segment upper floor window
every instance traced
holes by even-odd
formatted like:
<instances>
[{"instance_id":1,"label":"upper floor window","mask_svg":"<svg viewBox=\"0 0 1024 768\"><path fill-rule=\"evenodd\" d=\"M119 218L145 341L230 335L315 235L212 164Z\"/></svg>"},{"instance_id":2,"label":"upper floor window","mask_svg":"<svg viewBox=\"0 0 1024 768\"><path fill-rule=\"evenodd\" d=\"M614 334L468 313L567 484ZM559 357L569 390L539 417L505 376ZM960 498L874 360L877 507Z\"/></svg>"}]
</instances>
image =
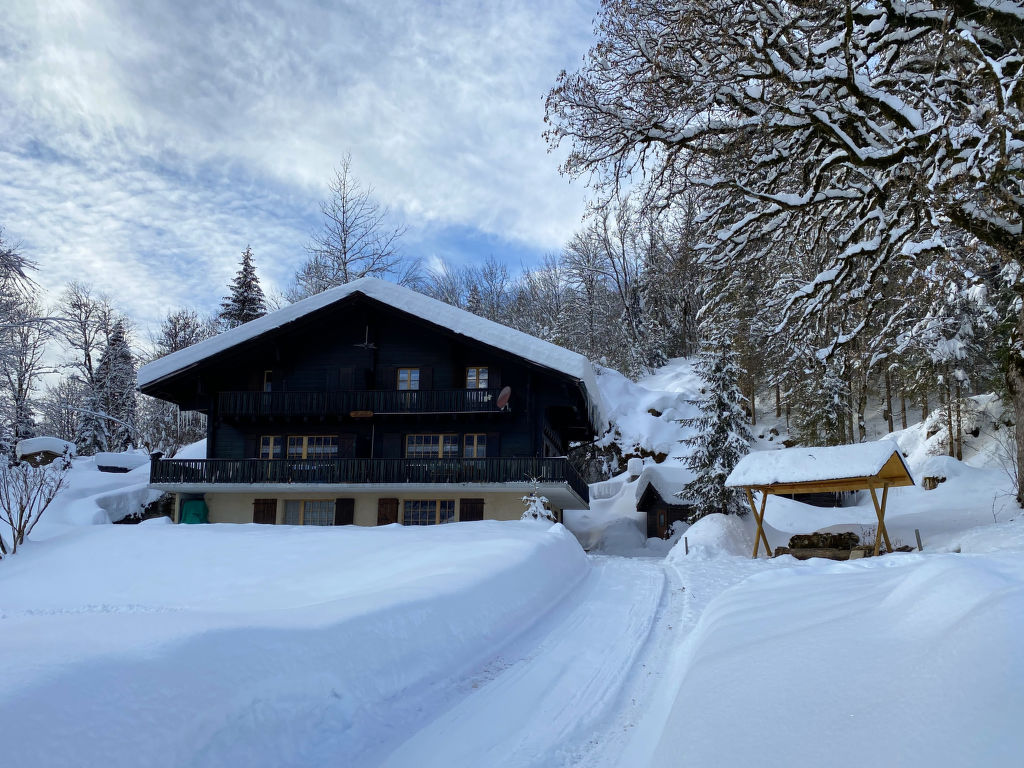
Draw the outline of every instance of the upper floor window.
<instances>
[{"instance_id":1,"label":"upper floor window","mask_svg":"<svg viewBox=\"0 0 1024 768\"><path fill-rule=\"evenodd\" d=\"M466 434L464 438L464 454L465 458L486 458L486 446L487 438L486 434L479 433L477 434Z\"/></svg>"},{"instance_id":2,"label":"upper floor window","mask_svg":"<svg viewBox=\"0 0 1024 768\"><path fill-rule=\"evenodd\" d=\"M420 368L399 368L397 375L397 389L402 390L418 390L420 381Z\"/></svg>"},{"instance_id":3,"label":"upper floor window","mask_svg":"<svg viewBox=\"0 0 1024 768\"><path fill-rule=\"evenodd\" d=\"M287 458L294 459L336 458L338 454L338 436L289 436L287 442Z\"/></svg>"},{"instance_id":4,"label":"upper floor window","mask_svg":"<svg viewBox=\"0 0 1024 768\"><path fill-rule=\"evenodd\" d=\"M457 434L411 434L406 436L406 458L459 458L459 439Z\"/></svg>"},{"instance_id":5,"label":"upper floor window","mask_svg":"<svg viewBox=\"0 0 1024 768\"><path fill-rule=\"evenodd\" d=\"M278 459L282 458L283 440L282 436L262 436L260 444L260 459Z\"/></svg>"},{"instance_id":6,"label":"upper floor window","mask_svg":"<svg viewBox=\"0 0 1024 768\"><path fill-rule=\"evenodd\" d=\"M263 377L263 391L268 392L272 391L272 378L273 370L265 370Z\"/></svg>"},{"instance_id":7,"label":"upper floor window","mask_svg":"<svg viewBox=\"0 0 1024 768\"><path fill-rule=\"evenodd\" d=\"M486 389L488 386L488 367L468 367L466 370L466 389Z\"/></svg>"}]
</instances>

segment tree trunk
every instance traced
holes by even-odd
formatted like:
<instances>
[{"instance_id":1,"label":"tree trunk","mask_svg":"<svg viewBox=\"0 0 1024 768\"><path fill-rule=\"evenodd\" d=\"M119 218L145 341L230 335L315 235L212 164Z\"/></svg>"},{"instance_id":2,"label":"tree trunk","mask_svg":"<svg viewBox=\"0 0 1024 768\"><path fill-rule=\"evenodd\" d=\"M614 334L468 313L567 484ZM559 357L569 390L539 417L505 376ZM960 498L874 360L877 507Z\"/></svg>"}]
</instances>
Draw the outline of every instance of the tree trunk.
<instances>
[{"instance_id":1,"label":"tree trunk","mask_svg":"<svg viewBox=\"0 0 1024 768\"><path fill-rule=\"evenodd\" d=\"M1014 426L1016 454L1015 459L1016 475L1014 479L1016 486L1015 491L1018 505L1024 508L1024 490L1021 486L1020 480L1024 475L1024 380L1024 357L1021 353L1021 343L1024 336L1024 308L1018 316L1018 324L1016 336L1007 360L1006 381L1014 412Z\"/></svg>"},{"instance_id":2,"label":"tree trunk","mask_svg":"<svg viewBox=\"0 0 1024 768\"><path fill-rule=\"evenodd\" d=\"M847 396L848 420L848 443L853 444L857 442L855 436L854 415L853 384L852 375L847 376L847 383L848 391Z\"/></svg>"},{"instance_id":3,"label":"tree trunk","mask_svg":"<svg viewBox=\"0 0 1024 768\"><path fill-rule=\"evenodd\" d=\"M921 394L922 416L921 418L922 422L928 419L929 411L928 395L926 391Z\"/></svg>"},{"instance_id":4,"label":"tree trunk","mask_svg":"<svg viewBox=\"0 0 1024 768\"><path fill-rule=\"evenodd\" d=\"M777 381L775 388L775 401L776 419L780 418L782 415L781 386Z\"/></svg>"},{"instance_id":5,"label":"tree trunk","mask_svg":"<svg viewBox=\"0 0 1024 768\"><path fill-rule=\"evenodd\" d=\"M894 423L892 405L892 384L890 372L886 370L884 378L885 387L886 409L887 424L889 433L894 432Z\"/></svg>"},{"instance_id":6,"label":"tree trunk","mask_svg":"<svg viewBox=\"0 0 1024 768\"><path fill-rule=\"evenodd\" d=\"M751 421L751 426L756 426L757 422L756 407L756 387L752 382L751 384L749 398Z\"/></svg>"},{"instance_id":7,"label":"tree trunk","mask_svg":"<svg viewBox=\"0 0 1024 768\"><path fill-rule=\"evenodd\" d=\"M956 458L962 461L963 457L962 446L962 391L961 382L958 380L956 384Z\"/></svg>"},{"instance_id":8,"label":"tree trunk","mask_svg":"<svg viewBox=\"0 0 1024 768\"><path fill-rule=\"evenodd\" d=\"M948 435L948 454L951 458L955 456L954 445L953 415L953 410L952 395L953 391L951 383L949 381L949 376L947 371L946 380L944 386L945 390L946 408L946 416Z\"/></svg>"},{"instance_id":9,"label":"tree trunk","mask_svg":"<svg viewBox=\"0 0 1024 768\"><path fill-rule=\"evenodd\" d=\"M902 429L906 429L908 425L907 418L907 401L905 389L901 385L900 390L901 419Z\"/></svg>"}]
</instances>

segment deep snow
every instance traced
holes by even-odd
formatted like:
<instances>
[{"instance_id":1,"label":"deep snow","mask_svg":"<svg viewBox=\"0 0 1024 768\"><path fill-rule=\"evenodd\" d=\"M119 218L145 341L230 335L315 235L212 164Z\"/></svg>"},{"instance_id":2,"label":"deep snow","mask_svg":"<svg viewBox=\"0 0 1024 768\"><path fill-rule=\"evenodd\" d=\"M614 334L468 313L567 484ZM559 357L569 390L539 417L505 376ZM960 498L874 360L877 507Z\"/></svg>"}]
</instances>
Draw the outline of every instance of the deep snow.
<instances>
[{"instance_id":1,"label":"deep snow","mask_svg":"<svg viewBox=\"0 0 1024 768\"><path fill-rule=\"evenodd\" d=\"M25 548L0 563L0 658L11 660L0 679L3 763L20 766L107 765L585 766L595 768L695 765L1018 765L1024 752L1022 666L1016 646L1024 632L1024 516L1015 508L1002 462L1006 434L997 400L975 397L964 463L935 455L944 440L937 418L894 435L913 473L946 478L933 492L917 486L890 490L887 523L891 536L911 545L919 528L925 551L841 563L752 558L753 520L712 515L679 532L677 541L645 540L635 502L639 483L623 473L593 489L592 511L565 514L577 537L599 554L587 556L566 529L537 522L463 523L432 528L296 528L281 526L173 526L157 519L134 527L107 524L151 499L145 466L119 476L96 472L94 459L75 459L69 484ZM621 427L614 439L674 458L683 454L677 422L696 383L685 360L637 384L605 371L597 378ZM765 517L772 546L785 544L791 534L825 528L871 536L876 520L869 498L852 507L821 509L770 496ZM758 432L762 450L782 445L769 420Z\"/></svg>"}]
</instances>

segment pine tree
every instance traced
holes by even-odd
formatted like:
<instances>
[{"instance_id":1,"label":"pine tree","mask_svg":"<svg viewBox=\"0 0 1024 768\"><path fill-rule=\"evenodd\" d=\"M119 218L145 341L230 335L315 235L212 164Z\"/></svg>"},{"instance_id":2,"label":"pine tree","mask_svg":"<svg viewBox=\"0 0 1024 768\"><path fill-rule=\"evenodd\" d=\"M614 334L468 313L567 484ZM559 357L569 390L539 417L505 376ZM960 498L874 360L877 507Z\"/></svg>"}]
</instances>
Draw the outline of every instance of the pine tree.
<instances>
[{"instance_id":1,"label":"pine tree","mask_svg":"<svg viewBox=\"0 0 1024 768\"><path fill-rule=\"evenodd\" d=\"M135 362L127 341L124 323L119 319L115 324L96 370L94 390L97 411L101 416L108 450L122 451L132 446L137 432L136 375Z\"/></svg>"},{"instance_id":2,"label":"pine tree","mask_svg":"<svg viewBox=\"0 0 1024 768\"><path fill-rule=\"evenodd\" d=\"M219 317L229 329L266 315L266 302L253 261L252 248L248 246L242 255L241 266L230 286L230 295L225 297Z\"/></svg>"},{"instance_id":3,"label":"pine tree","mask_svg":"<svg viewBox=\"0 0 1024 768\"><path fill-rule=\"evenodd\" d=\"M728 338L712 336L702 342L696 369L705 382L699 398L689 402L699 409L699 416L683 420L683 425L695 429L697 433L683 442L693 450L685 462L696 477L677 495L694 503L695 511L690 522L711 513L744 514L745 507L739 492L725 487L726 478L742 457L748 453L752 437L743 405L746 399L741 393L739 383L741 372L733 343Z\"/></svg>"}]
</instances>

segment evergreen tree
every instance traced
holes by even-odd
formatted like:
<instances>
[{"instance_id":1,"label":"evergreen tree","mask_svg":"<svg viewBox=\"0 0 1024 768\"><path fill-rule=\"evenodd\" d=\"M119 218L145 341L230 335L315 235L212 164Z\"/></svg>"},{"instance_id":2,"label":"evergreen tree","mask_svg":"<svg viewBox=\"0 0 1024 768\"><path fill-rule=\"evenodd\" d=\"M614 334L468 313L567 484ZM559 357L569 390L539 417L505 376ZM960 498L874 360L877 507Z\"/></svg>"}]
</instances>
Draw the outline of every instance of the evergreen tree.
<instances>
[{"instance_id":1,"label":"evergreen tree","mask_svg":"<svg viewBox=\"0 0 1024 768\"><path fill-rule=\"evenodd\" d=\"M692 502L696 510L690 522L711 513L742 514L746 508L739 492L725 487L726 478L742 457L748 453L752 437L744 409L745 398L740 391L739 381L741 372L736 351L730 339L712 336L702 342L696 369L705 381L700 398L689 402L698 408L699 416L683 420L683 425L695 429L697 433L683 442L693 450L685 462L696 477L677 495Z\"/></svg>"},{"instance_id":2,"label":"evergreen tree","mask_svg":"<svg viewBox=\"0 0 1024 768\"><path fill-rule=\"evenodd\" d=\"M117 320L97 366L93 390L95 403L98 407L107 444L107 450L122 451L132 446L137 432L136 375L135 362L127 341L123 321Z\"/></svg>"},{"instance_id":3,"label":"evergreen tree","mask_svg":"<svg viewBox=\"0 0 1024 768\"><path fill-rule=\"evenodd\" d=\"M248 246L242 255L241 266L230 286L230 295L225 297L219 317L229 329L266 315L266 302L253 261L252 248Z\"/></svg>"}]
</instances>

